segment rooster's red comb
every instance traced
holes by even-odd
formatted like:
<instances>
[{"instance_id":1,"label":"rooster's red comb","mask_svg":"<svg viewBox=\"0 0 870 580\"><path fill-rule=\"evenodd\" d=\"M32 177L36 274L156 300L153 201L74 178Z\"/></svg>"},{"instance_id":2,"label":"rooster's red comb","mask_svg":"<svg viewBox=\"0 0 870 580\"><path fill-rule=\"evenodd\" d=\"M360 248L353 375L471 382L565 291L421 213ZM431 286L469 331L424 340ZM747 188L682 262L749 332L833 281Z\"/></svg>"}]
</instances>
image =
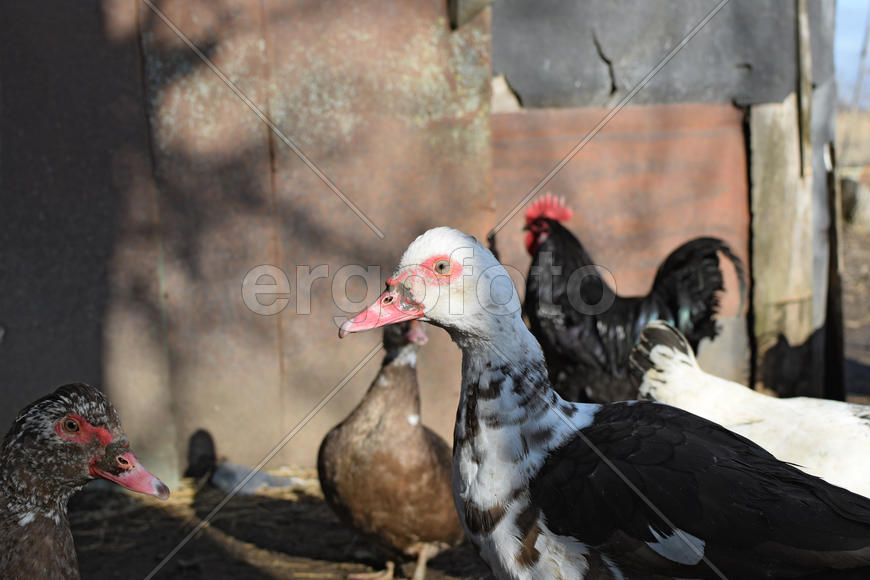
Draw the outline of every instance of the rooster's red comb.
<instances>
[{"instance_id":1,"label":"rooster's red comb","mask_svg":"<svg viewBox=\"0 0 870 580\"><path fill-rule=\"evenodd\" d=\"M562 222L570 220L573 214L572 210L567 206L564 196L556 197L550 192L548 192L537 199L530 205L525 214L526 222L529 223L539 218L547 218Z\"/></svg>"}]
</instances>

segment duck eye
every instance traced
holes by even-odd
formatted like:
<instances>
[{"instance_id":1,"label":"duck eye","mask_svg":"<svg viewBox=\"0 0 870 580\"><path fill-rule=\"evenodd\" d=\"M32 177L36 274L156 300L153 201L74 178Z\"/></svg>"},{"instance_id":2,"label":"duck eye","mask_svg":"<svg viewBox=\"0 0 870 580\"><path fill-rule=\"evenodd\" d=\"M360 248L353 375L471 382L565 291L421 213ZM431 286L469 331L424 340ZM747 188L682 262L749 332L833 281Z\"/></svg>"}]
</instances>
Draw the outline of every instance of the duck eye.
<instances>
[{"instance_id":1,"label":"duck eye","mask_svg":"<svg viewBox=\"0 0 870 580\"><path fill-rule=\"evenodd\" d=\"M63 421L62 427L64 431L71 434L78 433L80 429L78 422L70 418L68 418Z\"/></svg>"},{"instance_id":2,"label":"duck eye","mask_svg":"<svg viewBox=\"0 0 870 580\"><path fill-rule=\"evenodd\" d=\"M449 275L451 268L451 264L449 260L444 259L436 261L434 265L434 269L435 273L441 276L445 276Z\"/></svg>"},{"instance_id":3,"label":"duck eye","mask_svg":"<svg viewBox=\"0 0 870 580\"><path fill-rule=\"evenodd\" d=\"M391 304L394 300L394 296L392 295L387 295L382 301L383 305L387 305Z\"/></svg>"}]
</instances>

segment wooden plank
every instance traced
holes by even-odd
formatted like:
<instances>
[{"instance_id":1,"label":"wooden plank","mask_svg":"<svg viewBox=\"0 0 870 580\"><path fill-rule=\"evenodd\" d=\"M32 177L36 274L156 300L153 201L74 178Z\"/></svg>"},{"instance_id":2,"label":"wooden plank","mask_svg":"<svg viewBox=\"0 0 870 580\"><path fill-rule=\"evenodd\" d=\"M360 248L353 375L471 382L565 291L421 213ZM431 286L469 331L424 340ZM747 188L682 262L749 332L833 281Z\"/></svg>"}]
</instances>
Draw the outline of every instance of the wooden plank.
<instances>
[{"instance_id":1,"label":"wooden plank","mask_svg":"<svg viewBox=\"0 0 870 580\"><path fill-rule=\"evenodd\" d=\"M800 173L802 177L812 177L812 144L810 122L813 87L812 74L812 58L809 20L806 0L795 0L796 29L798 68L798 89L797 93L799 110L798 117L800 140Z\"/></svg>"},{"instance_id":2,"label":"wooden plank","mask_svg":"<svg viewBox=\"0 0 870 580\"><path fill-rule=\"evenodd\" d=\"M6 332L0 345L0 427L4 432L20 408L64 383L82 381L103 387L115 404L135 450L145 465L171 486L177 477L178 465L171 399L165 373L168 361L158 304L157 267L158 249L153 210L155 195L142 90L136 4L122 0L108 0L98 3L4 3L0 20L0 83L2 90L0 121L2 212L5 224L0 233L0 269L6 306L0 320Z\"/></svg>"},{"instance_id":3,"label":"wooden plank","mask_svg":"<svg viewBox=\"0 0 870 580\"><path fill-rule=\"evenodd\" d=\"M846 395L845 360L845 344L843 304L842 272L844 264L842 241L841 237L844 229L842 194L838 177L836 151L833 143L827 143L825 147L829 164L827 176L829 199L829 211L831 221L828 239L829 248L829 261L826 318L826 336L824 397L845 401Z\"/></svg>"},{"instance_id":4,"label":"wooden plank","mask_svg":"<svg viewBox=\"0 0 870 580\"><path fill-rule=\"evenodd\" d=\"M812 269L813 242L812 219L812 179L801 177L800 140L797 97L793 93L784 102L753 106L750 113L750 155L751 163L753 304L754 332L756 341L757 383L773 388L782 394L821 394L806 373L793 369L788 354L804 348L797 360L806 362L811 359L812 309L813 286ZM769 384L781 380L782 384Z\"/></svg>"}]
</instances>

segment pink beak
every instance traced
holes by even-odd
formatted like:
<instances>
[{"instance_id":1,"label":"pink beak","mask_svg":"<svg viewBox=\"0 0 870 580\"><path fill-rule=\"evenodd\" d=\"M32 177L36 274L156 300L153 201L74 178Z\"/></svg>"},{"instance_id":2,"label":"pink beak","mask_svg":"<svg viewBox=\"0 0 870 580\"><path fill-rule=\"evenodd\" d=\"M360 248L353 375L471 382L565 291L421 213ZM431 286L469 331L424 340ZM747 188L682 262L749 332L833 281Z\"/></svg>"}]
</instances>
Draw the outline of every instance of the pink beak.
<instances>
[{"instance_id":1,"label":"pink beak","mask_svg":"<svg viewBox=\"0 0 870 580\"><path fill-rule=\"evenodd\" d=\"M127 452L121 454L109 456L100 461L95 460L91 462L90 471L92 475L106 479L133 491L154 496L164 501L170 496L170 490L165 484L143 467L133 452Z\"/></svg>"},{"instance_id":2,"label":"pink beak","mask_svg":"<svg viewBox=\"0 0 870 580\"><path fill-rule=\"evenodd\" d=\"M412 320L409 325L409 328L406 334L408 341L422 346L428 342L428 338L423 327L423 323L418 320Z\"/></svg>"},{"instance_id":3,"label":"pink beak","mask_svg":"<svg viewBox=\"0 0 870 580\"><path fill-rule=\"evenodd\" d=\"M421 318L425 315L421 306L404 296L399 289L399 285L388 285L387 290L369 307L352 318L344 322L339 329L339 337L343 338L347 333L359 332L405 321Z\"/></svg>"}]
</instances>

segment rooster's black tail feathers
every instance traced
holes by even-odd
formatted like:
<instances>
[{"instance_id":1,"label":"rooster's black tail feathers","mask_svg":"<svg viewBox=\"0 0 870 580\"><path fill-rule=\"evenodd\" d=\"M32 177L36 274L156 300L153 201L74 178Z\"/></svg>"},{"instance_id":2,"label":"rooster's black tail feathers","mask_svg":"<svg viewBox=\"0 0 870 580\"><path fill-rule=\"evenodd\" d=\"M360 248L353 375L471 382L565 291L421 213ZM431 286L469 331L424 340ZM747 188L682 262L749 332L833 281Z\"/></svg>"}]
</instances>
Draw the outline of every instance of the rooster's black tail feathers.
<instances>
[{"instance_id":1,"label":"rooster's black tail feathers","mask_svg":"<svg viewBox=\"0 0 870 580\"><path fill-rule=\"evenodd\" d=\"M724 288L719 254L724 255L734 266L740 287L742 310L746 293L745 271L742 262L721 239L703 236L687 242L670 254L658 269L651 293L668 306L672 313L674 326L684 334L695 352L702 337L713 338L718 334L716 324L713 318L719 307L719 295Z\"/></svg>"}]
</instances>

